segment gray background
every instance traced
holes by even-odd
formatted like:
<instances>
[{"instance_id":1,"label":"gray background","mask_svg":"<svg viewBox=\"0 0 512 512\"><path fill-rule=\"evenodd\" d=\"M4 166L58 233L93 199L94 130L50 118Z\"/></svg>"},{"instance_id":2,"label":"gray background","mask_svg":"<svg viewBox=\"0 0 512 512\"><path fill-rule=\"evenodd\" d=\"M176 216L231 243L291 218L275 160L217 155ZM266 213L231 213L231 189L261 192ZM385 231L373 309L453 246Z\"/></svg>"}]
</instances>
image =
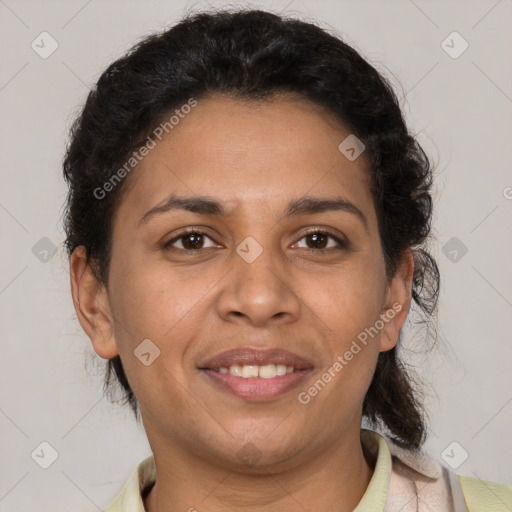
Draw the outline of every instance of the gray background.
<instances>
[{"instance_id":1,"label":"gray background","mask_svg":"<svg viewBox=\"0 0 512 512\"><path fill-rule=\"evenodd\" d=\"M16 512L69 510L82 511L102 510L113 499L133 469L150 451L144 434L127 409L112 405L102 396L102 361L95 356L73 313L66 258L61 248L63 234L60 222L65 193L60 167L69 123L103 69L141 37L176 21L187 11L228 4L222 2L118 1L28 1L0 0L0 64L1 152L0 233L3 252L0 282L1 333L0 410L0 440L1 458L0 511ZM511 1L377 1L277 0L250 4L278 12L282 11L319 21L323 27L335 29L396 83L409 123L438 165L433 253L439 260L443 279L437 348L423 354L422 341L426 329L407 336L408 357L418 365L425 382L432 431L427 446L432 455L451 464L461 474L512 484L510 431L512 415L511 337L512 277L511 267L512 181L511 173L512 43ZM470 46L462 55L452 59L441 43L456 30ZM48 50L51 42L38 36L45 30L58 42L58 49L45 60L31 48L32 41ZM443 44L453 54L461 51L463 41L453 36ZM45 470L39 465L51 462L51 449L38 446L45 440L58 452L58 458Z\"/></svg>"}]
</instances>

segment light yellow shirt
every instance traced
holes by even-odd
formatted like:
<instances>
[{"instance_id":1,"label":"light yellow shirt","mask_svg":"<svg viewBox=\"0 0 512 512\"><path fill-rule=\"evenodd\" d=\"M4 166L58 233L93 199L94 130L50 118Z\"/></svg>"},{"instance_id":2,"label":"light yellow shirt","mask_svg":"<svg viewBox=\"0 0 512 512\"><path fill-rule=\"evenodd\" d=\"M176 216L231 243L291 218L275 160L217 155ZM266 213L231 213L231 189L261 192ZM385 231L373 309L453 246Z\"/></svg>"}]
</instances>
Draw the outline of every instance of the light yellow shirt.
<instances>
[{"instance_id":1,"label":"light yellow shirt","mask_svg":"<svg viewBox=\"0 0 512 512\"><path fill-rule=\"evenodd\" d=\"M364 447L377 458L373 474L366 491L354 512L512 512L512 487L502 484L457 475L421 452L412 452L401 449L393 443L375 432L362 429L361 438ZM153 454L141 462L133 472L117 497L104 512L145 512L142 496L144 490L153 485L156 480L156 469Z\"/></svg>"}]
</instances>

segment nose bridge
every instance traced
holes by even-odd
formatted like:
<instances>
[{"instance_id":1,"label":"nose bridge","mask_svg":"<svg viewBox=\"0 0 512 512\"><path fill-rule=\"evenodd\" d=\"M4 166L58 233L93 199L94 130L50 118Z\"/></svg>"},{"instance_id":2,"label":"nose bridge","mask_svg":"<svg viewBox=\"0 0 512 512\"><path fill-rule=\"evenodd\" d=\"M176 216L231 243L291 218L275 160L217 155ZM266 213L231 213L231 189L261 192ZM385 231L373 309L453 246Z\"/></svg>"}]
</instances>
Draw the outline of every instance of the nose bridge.
<instances>
[{"instance_id":1,"label":"nose bridge","mask_svg":"<svg viewBox=\"0 0 512 512\"><path fill-rule=\"evenodd\" d=\"M231 257L232 270L228 287L224 288L219 303L219 313L223 316L242 316L248 321L256 325L263 325L278 318L297 318L300 312L300 302L287 279L284 260L279 253L274 250L270 241L271 235L267 233L259 238L265 238L268 243L265 248L253 237L247 237L236 248Z\"/></svg>"}]
</instances>

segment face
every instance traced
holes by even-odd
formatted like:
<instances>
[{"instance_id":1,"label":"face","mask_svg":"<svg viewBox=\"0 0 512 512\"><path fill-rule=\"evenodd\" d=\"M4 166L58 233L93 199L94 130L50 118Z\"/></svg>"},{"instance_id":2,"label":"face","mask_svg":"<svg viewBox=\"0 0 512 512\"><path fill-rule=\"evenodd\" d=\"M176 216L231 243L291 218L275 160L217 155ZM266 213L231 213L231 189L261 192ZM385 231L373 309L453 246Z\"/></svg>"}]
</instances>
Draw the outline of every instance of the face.
<instances>
[{"instance_id":1,"label":"face","mask_svg":"<svg viewBox=\"0 0 512 512\"><path fill-rule=\"evenodd\" d=\"M391 279L387 279L364 154L351 162L337 147L351 132L316 106L290 98L249 103L218 96L203 100L138 164L115 216L108 292L102 286L88 290L100 306L92 312L84 306L78 315L98 354L106 358L119 354L139 404L150 444L204 459L233 468L252 457L258 464L292 465L360 430L362 403L380 351L394 347L408 307L411 266ZM75 298L81 286L74 284Z\"/></svg>"}]
</instances>

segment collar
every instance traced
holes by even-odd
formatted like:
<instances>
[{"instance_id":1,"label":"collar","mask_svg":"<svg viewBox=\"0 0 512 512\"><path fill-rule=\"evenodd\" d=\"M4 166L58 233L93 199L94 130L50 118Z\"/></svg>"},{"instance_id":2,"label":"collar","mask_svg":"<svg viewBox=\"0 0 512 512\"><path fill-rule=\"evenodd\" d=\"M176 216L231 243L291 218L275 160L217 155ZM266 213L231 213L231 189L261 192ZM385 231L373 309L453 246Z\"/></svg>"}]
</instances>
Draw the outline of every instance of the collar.
<instances>
[{"instance_id":1,"label":"collar","mask_svg":"<svg viewBox=\"0 0 512 512\"><path fill-rule=\"evenodd\" d=\"M361 429L361 441L365 450L374 456L376 461L374 471L366 491L354 512L384 512L389 492L392 475L395 471L395 467L409 469L421 477L436 481L441 475L441 466L421 452L413 452L402 449L381 435L373 431ZM154 456L150 455L139 464L132 473L117 497L104 512L122 512L128 510L132 512L145 512L142 495L147 488L153 485L156 480L156 469Z\"/></svg>"}]
</instances>

